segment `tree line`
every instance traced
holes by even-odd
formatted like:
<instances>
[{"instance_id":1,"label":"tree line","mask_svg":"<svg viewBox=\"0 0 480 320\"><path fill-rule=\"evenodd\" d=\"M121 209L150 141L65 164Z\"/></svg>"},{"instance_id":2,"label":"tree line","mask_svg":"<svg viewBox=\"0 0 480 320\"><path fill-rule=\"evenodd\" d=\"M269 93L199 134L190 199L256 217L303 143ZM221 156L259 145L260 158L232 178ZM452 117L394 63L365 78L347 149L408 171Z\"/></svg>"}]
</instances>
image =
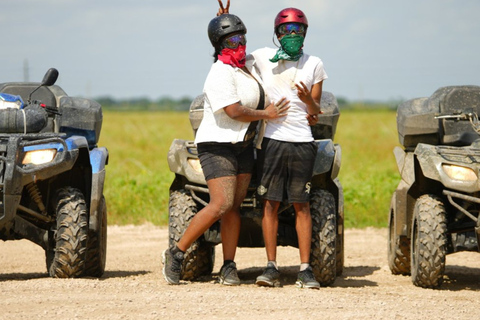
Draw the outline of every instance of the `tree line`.
<instances>
[{"instance_id":1,"label":"tree line","mask_svg":"<svg viewBox=\"0 0 480 320\"><path fill-rule=\"evenodd\" d=\"M145 98L116 99L111 97L100 97L95 99L105 110L128 111L188 111L193 98L189 97L184 97L177 99L167 97L163 97L156 100ZM395 110L402 100L394 100L385 102L371 101L350 101L343 97L337 97L337 100L340 110L361 109L386 109Z\"/></svg>"}]
</instances>

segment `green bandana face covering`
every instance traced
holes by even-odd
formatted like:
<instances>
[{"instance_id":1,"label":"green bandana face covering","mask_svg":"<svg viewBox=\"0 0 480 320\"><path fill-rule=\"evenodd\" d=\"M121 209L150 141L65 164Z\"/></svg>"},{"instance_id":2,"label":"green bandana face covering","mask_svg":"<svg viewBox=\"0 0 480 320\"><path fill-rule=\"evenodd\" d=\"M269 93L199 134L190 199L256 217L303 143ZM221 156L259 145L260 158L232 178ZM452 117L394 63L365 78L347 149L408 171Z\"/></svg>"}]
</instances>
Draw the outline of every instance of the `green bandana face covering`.
<instances>
[{"instance_id":1,"label":"green bandana face covering","mask_svg":"<svg viewBox=\"0 0 480 320\"><path fill-rule=\"evenodd\" d=\"M280 39L281 48L279 48L276 54L270 61L273 62L277 62L282 59L292 61L297 61L304 54L302 49L305 37L295 34L290 34L282 37L281 41Z\"/></svg>"}]
</instances>

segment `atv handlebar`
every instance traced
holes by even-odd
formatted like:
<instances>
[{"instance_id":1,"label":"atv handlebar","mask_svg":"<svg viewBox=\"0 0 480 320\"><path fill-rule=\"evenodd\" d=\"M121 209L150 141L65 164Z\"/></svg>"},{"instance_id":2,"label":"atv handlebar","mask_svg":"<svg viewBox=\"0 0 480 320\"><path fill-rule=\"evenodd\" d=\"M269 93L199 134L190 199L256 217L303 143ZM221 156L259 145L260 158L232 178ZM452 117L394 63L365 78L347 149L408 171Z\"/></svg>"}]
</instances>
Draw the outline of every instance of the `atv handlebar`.
<instances>
[{"instance_id":1,"label":"atv handlebar","mask_svg":"<svg viewBox=\"0 0 480 320\"><path fill-rule=\"evenodd\" d=\"M472 107L472 109L469 109L455 113L451 114L439 114L435 115L435 119L439 119L450 120L459 121L463 120L463 121L467 120L471 122L472 127L476 132L480 134L480 122L477 113L474 112Z\"/></svg>"},{"instance_id":2,"label":"atv handlebar","mask_svg":"<svg viewBox=\"0 0 480 320\"><path fill-rule=\"evenodd\" d=\"M25 108L32 107L40 107L44 109L47 113L52 114L61 115L61 113L56 109L58 108L51 107L44 104L37 100L33 100L33 101L28 102Z\"/></svg>"}]
</instances>

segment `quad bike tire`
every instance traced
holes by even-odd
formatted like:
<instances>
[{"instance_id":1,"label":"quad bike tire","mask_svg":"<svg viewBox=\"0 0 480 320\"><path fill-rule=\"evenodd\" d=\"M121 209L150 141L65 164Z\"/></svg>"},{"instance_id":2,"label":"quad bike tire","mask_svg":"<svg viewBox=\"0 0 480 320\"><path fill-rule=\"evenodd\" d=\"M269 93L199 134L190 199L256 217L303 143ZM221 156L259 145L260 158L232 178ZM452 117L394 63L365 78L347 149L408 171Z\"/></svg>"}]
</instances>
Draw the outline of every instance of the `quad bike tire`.
<instances>
[{"instance_id":1,"label":"quad bike tire","mask_svg":"<svg viewBox=\"0 0 480 320\"><path fill-rule=\"evenodd\" d=\"M410 261L411 249L410 251L411 244L410 239L405 236L400 236L396 234L395 229L395 212L393 207L391 207L390 210L389 226L388 247L388 264L392 274L397 275L411 275L411 259ZM396 203L393 200L392 203Z\"/></svg>"},{"instance_id":2,"label":"quad bike tire","mask_svg":"<svg viewBox=\"0 0 480 320\"><path fill-rule=\"evenodd\" d=\"M171 193L169 201L169 243L170 247L174 246L180 240L191 221L197 212L197 205L188 191L182 189ZM180 279L185 280L195 280L203 276L211 275L213 269L215 257L215 249L213 245L206 242L202 236L195 241L185 253Z\"/></svg>"},{"instance_id":3,"label":"quad bike tire","mask_svg":"<svg viewBox=\"0 0 480 320\"><path fill-rule=\"evenodd\" d=\"M447 226L445 206L441 199L433 195L427 195L422 196L417 199L414 208L414 216L412 228L411 247L411 275L413 284L419 287L428 288L438 288L442 283L445 270L445 265L447 245Z\"/></svg>"},{"instance_id":4,"label":"quad bike tire","mask_svg":"<svg viewBox=\"0 0 480 320\"><path fill-rule=\"evenodd\" d=\"M102 196L99 207L98 219L97 223L98 227L97 230L89 229L87 247L85 269L82 276L96 277L100 277L104 274L106 262L107 244L107 207L105 198Z\"/></svg>"},{"instance_id":5,"label":"quad bike tire","mask_svg":"<svg viewBox=\"0 0 480 320\"><path fill-rule=\"evenodd\" d=\"M336 278L336 271L337 267L336 256L337 258L336 249L337 244L336 237L337 233L335 200L332 194L326 190L314 189L310 196L310 208L312 219L312 241L310 261L316 280L323 286L329 286L333 284Z\"/></svg>"},{"instance_id":6,"label":"quad bike tire","mask_svg":"<svg viewBox=\"0 0 480 320\"><path fill-rule=\"evenodd\" d=\"M80 277L84 272L87 248L88 228L88 217L87 208L84 196L80 190L69 187L58 189L55 200L56 220L56 232L53 233L49 246L46 251L47 268L50 276L57 278L71 278Z\"/></svg>"}]
</instances>

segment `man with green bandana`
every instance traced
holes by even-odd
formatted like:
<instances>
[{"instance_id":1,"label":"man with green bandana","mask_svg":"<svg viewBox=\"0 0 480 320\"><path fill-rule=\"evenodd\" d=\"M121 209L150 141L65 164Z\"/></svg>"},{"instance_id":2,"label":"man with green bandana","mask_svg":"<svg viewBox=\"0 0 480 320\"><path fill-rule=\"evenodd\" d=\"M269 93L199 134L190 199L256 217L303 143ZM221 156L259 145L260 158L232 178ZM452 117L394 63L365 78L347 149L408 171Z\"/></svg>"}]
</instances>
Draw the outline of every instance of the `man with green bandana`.
<instances>
[{"instance_id":1,"label":"man with green bandana","mask_svg":"<svg viewBox=\"0 0 480 320\"><path fill-rule=\"evenodd\" d=\"M319 289L320 285L316 280L309 264L312 232L312 224L309 203L310 184L317 150L307 117L316 117L321 113L320 104L323 80L327 78L322 61L317 57L303 53L303 46L308 26L308 20L301 10L294 8L286 8L277 14L274 25L276 37L280 43L280 49L264 48L255 51L247 57L247 67L252 68L260 75L268 99L274 103L284 98L290 101L290 108L286 117L267 121L258 155L258 166L263 174L258 189L258 194L262 196L264 201L262 226L268 262L264 273L257 277L256 284L262 286L279 286L280 273L276 261L278 220L278 209L285 195L289 203L293 204L296 214L296 224L301 264L296 283L298 287Z\"/></svg>"}]
</instances>

